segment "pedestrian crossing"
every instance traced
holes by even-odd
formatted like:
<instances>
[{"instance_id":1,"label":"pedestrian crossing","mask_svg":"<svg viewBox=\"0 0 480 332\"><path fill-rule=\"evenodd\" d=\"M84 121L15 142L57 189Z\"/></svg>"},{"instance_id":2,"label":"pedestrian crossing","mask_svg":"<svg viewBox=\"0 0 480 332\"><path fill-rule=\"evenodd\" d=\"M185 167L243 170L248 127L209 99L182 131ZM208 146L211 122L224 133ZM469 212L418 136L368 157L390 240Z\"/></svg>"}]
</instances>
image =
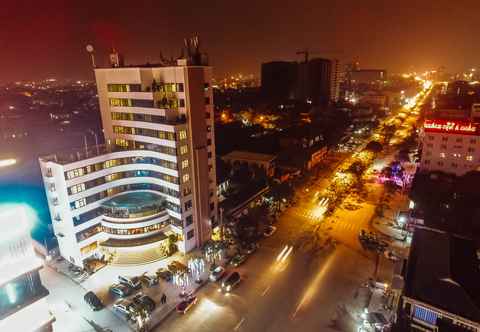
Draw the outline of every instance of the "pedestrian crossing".
<instances>
[{"instance_id":1,"label":"pedestrian crossing","mask_svg":"<svg viewBox=\"0 0 480 332\"><path fill-rule=\"evenodd\" d=\"M341 220L328 218L325 222L324 226L327 228L337 232L348 232L359 233L361 229L365 229L365 225L362 225L357 222L351 220L343 219ZM308 209L304 209L296 208L297 209L292 209L288 212L291 216L303 218L312 221L319 221L323 220L323 216L315 215L314 211Z\"/></svg>"}]
</instances>

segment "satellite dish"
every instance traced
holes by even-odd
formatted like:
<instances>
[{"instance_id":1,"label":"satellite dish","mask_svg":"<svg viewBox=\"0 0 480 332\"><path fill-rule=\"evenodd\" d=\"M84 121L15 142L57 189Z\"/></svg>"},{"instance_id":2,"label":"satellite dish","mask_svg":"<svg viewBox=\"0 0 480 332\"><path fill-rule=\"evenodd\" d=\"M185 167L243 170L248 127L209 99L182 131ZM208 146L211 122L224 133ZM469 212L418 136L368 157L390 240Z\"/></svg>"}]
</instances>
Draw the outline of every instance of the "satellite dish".
<instances>
[{"instance_id":1,"label":"satellite dish","mask_svg":"<svg viewBox=\"0 0 480 332\"><path fill-rule=\"evenodd\" d=\"M94 50L93 46L89 44L86 46L86 48L87 52L92 53Z\"/></svg>"}]
</instances>

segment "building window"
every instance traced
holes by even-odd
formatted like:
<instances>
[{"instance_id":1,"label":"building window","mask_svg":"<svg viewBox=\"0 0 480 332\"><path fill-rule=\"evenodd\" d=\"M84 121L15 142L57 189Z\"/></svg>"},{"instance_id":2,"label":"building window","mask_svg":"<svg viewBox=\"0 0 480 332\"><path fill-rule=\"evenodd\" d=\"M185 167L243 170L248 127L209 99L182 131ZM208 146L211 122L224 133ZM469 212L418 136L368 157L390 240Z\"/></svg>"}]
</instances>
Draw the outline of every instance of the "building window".
<instances>
[{"instance_id":1,"label":"building window","mask_svg":"<svg viewBox=\"0 0 480 332\"><path fill-rule=\"evenodd\" d=\"M85 190L85 183L81 183L73 186L69 188L70 190L70 194L72 195L81 192Z\"/></svg>"},{"instance_id":2,"label":"building window","mask_svg":"<svg viewBox=\"0 0 480 332\"><path fill-rule=\"evenodd\" d=\"M189 174L185 174L182 176L182 180L184 184L185 183L189 181Z\"/></svg>"},{"instance_id":3,"label":"building window","mask_svg":"<svg viewBox=\"0 0 480 332\"><path fill-rule=\"evenodd\" d=\"M109 101L110 106L115 107L128 107L132 106L132 101L131 99L115 98L110 98Z\"/></svg>"},{"instance_id":4,"label":"building window","mask_svg":"<svg viewBox=\"0 0 480 332\"><path fill-rule=\"evenodd\" d=\"M188 202L187 200L184 204L185 208L185 211L187 211L191 209L192 207L192 202L190 199Z\"/></svg>"},{"instance_id":5,"label":"building window","mask_svg":"<svg viewBox=\"0 0 480 332\"><path fill-rule=\"evenodd\" d=\"M424 160L424 164L430 164L430 160L426 159L428 160Z\"/></svg>"},{"instance_id":6,"label":"building window","mask_svg":"<svg viewBox=\"0 0 480 332\"><path fill-rule=\"evenodd\" d=\"M476 144L476 139L470 139L470 143L472 144Z\"/></svg>"},{"instance_id":7,"label":"building window","mask_svg":"<svg viewBox=\"0 0 480 332\"><path fill-rule=\"evenodd\" d=\"M188 146L186 145L184 145L180 147L180 154L182 154L182 155L187 153L188 151Z\"/></svg>"},{"instance_id":8,"label":"building window","mask_svg":"<svg viewBox=\"0 0 480 332\"><path fill-rule=\"evenodd\" d=\"M187 232L187 240L189 240L193 238L194 236L194 231L193 229Z\"/></svg>"},{"instance_id":9,"label":"building window","mask_svg":"<svg viewBox=\"0 0 480 332\"><path fill-rule=\"evenodd\" d=\"M204 89L206 92L209 88L209 83L207 82L205 83L204 84Z\"/></svg>"},{"instance_id":10,"label":"building window","mask_svg":"<svg viewBox=\"0 0 480 332\"><path fill-rule=\"evenodd\" d=\"M442 166L445 164L441 161L440 160L437 164L439 165L437 166Z\"/></svg>"},{"instance_id":11,"label":"building window","mask_svg":"<svg viewBox=\"0 0 480 332\"><path fill-rule=\"evenodd\" d=\"M463 141L463 139L462 138L458 138L457 137L456 142L460 142L459 143Z\"/></svg>"},{"instance_id":12,"label":"building window","mask_svg":"<svg viewBox=\"0 0 480 332\"><path fill-rule=\"evenodd\" d=\"M186 217L185 222L186 226L188 226L192 224L193 224L193 217L194 216L190 215Z\"/></svg>"},{"instance_id":13,"label":"building window","mask_svg":"<svg viewBox=\"0 0 480 332\"><path fill-rule=\"evenodd\" d=\"M448 137L444 136L442 136L442 141L446 141L444 142L448 141Z\"/></svg>"},{"instance_id":14,"label":"building window","mask_svg":"<svg viewBox=\"0 0 480 332\"><path fill-rule=\"evenodd\" d=\"M475 150L475 149L470 147L469 149L468 147L468 152L474 152Z\"/></svg>"},{"instance_id":15,"label":"building window","mask_svg":"<svg viewBox=\"0 0 480 332\"><path fill-rule=\"evenodd\" d=\"M447 149L447 145L443 144L440 146L442 149Z\"/></svg>"},{"instance_id":16,"label":"building window","mask_svg":"<svg viewBox=\"0 0 480 332\"><path fill-rule=\"evenodd\" d=\"M179 139L182 140L187 138L187 134L186 130L180 130L179 133Z\"/></svg>"},{"instance_id":17,"label":"building window","mask_svg":"<svg viewBox=\"0 0 480 332\"><path fill-rule=\"evenodd\" d=\"M208 158L210 159L212 157L212 153L210 152L208 152Z\"/></svg>"},{"instance_id":18,"label":"building window","mask_svg":"<svg viewBox=\"0 0 480 332\"><path fill-rule=\"evenodd\" d=\"M208 105L210 104L210 98L209 97L205 97L205 104Z\"/></svg>"},{"instance_id":19,"label":"building window","mask_svg":"<svg viewBox=\"0 0 480 332\"><path fill-rule=\"evenodd\" d=\"M468 155L466 158L467 161L473 161L473 156L472 155Z\"/></svg>"},{"instance_id":20,"label":"building window","mask_svg":"<svg viewBox=\"0 0 480 332\"><path fill-rule=\"evenodd\" d=\"M185 100L182 98L180 98L179 101L179 107L185 107Z\"/></svg>"},{"instance_id":21,"label":"building window","mask_svg":"<svg viewBox=\"0 0 480 332\"><path fill-rule=\"evenodd\" d=\"M189 166L189 162L187 158L185 161L184 159L181 163L182 169L184 169L188 167Z\"/></svg>"},{"instance_id":22,"label":"building window","mask_svg":"<svg viewBox=\"0 0 480 332\"><path fill-rule=\"evenodd\" d=\"M69 180L77 177L85 175L84 174L84 169L82 168L78 168L67 172L66 175L67 180Z\"/></svg>"},{"instance_id":23,"label":"building window","mask_svg":"<svg viewBox=\"0 0 480 332\"><path fill-rule=\"evenodd\" d=\"M429 135L428 138L430 140L434 140L434 137L431 135Z\"/></svg>"},{"instance_id":24,"label":"building window","mask_svg":"<svg viewBox=\"0 0 480 332\"><path fill-rule=\"evenodd\" d=\"M440 158L445 158L446 156L446 154L442 152L441 154L440 152Z\"/></svg>"},{"instance_id":25,"label":"building window","mask_svg":"<svg viewBox=\"0 0 480 332\"><path fill-rule=\"evenodd\" d=\"M85 206L86 204L86 198L83 198L78 200L74 202L73 207L74 209L78 209Z\"/></svg>"},{"instance_id":26,"label":"building window","mask_svg":"<svg viewBox=\"0 0 480 332\"><path fill-rule=\"evenodd\" d=\"M455 168L459 167L458 166L458 164L456 163L452 163L451 166Z\"/></svg>"},{"instance_id":27,"label":"building window","mask_svg":"<svg viewBox=\"0 0 480 332\"><path fill-rule=\"evenodd\" d=\"M177 83L177 91L180 92L184 92L184 84L182 83Z\"/></svg>"},{"instance_id":28,"label":"building window","mask_svg":"<svg viewBox=\"0 0 480 332\"><path fill-rule=\"evenodd\" d=\"M206 119L210 119L211 117L210 112L205 112L205 115Z\"/></svg>"},{"instance_id":29,"label":"building window","mask_svg":"<svg viewBox=\"0 0 480 332\"><path fill-rule=\"evenodd\" d=\"M215 205L213 201L211 204L210 202L210 209L212 212L215 208Z\"/></svg>"}]
</instances>

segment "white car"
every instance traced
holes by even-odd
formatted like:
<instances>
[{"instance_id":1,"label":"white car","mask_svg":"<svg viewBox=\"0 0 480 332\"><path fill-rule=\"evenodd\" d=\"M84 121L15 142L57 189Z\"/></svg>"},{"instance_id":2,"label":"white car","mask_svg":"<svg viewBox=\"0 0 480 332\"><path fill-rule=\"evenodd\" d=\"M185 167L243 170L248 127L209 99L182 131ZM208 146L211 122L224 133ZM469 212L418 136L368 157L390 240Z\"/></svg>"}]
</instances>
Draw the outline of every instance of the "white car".
<instances>
[{"instance_id":1,"label":"white car","mask_svg":"<svg viewBox=\"0 0 480 332\"><path fill-rule=\"evenodd\" d=\"M271 226L268 226L263 235L266 237L270 237L271 236L276 232L277 228L275 226L269 225Z\"/></svg>"},{"instance_id":2,"label":"white car","mask_svg":"<svg viewBox=\"0 0 480 332\"><path fill-rule=\"evenodd\" d=\"M225 272L225 268L221 266L218 266L211 272L209 277L210 281L215 282L219 280L224 276Z\"/></svg>"}]
</instances>

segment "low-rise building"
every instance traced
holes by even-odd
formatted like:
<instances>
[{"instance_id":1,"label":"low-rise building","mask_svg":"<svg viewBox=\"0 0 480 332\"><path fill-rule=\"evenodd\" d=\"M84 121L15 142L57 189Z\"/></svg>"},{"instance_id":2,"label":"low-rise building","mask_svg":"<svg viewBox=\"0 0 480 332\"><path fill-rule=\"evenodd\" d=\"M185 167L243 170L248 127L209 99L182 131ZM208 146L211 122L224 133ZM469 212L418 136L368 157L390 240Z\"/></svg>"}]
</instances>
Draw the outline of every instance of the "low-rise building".
<instances>
[{"instance_id":1,"label":"low-rise building","mask_svg":"<svg viewBox=\"0 0 480 332\"><path fill-rule=\"evenodd\" d=\"M25 210L18 207L2 207L0 214L0 226L2 230L0 238L0 331L19 331L48 332L53 331L52 325L55 319L48 307L46 299L49 294L48 290L44 287L40 278L39 271L42 267L42 262L35 254L30 235L30 227Z\"/></svg>"},{"instance_id":2,"label":"low-rise building","mask_svg":"<svg viewBox=\"0 0 480 332\"><path fill-rule=\"evenodd\" d=\"M274 155L244 151L240 151L236 150L229 153L222 157L223 161L231 165L238 164L246 164L250 167L255 166L259 168L264 170L267 176L270 177L274 175L275 169L275 162L276 156Z\"/></svg>"},{"instance_id":3,"label":"low-rise building","mask_svg":"<svg viewBox=\"0 0 480 332\"><path fill-rule=\"evenodd\" d=\"M399 310L399 318L404 325L414 331L434 331L443 332L480 331L480 288L478 283L480 279L479 262L474 241L440 231L421 227L417 227L414 233L406 270L404 282L405 286Z\"/></svg>"}]
</instances>

